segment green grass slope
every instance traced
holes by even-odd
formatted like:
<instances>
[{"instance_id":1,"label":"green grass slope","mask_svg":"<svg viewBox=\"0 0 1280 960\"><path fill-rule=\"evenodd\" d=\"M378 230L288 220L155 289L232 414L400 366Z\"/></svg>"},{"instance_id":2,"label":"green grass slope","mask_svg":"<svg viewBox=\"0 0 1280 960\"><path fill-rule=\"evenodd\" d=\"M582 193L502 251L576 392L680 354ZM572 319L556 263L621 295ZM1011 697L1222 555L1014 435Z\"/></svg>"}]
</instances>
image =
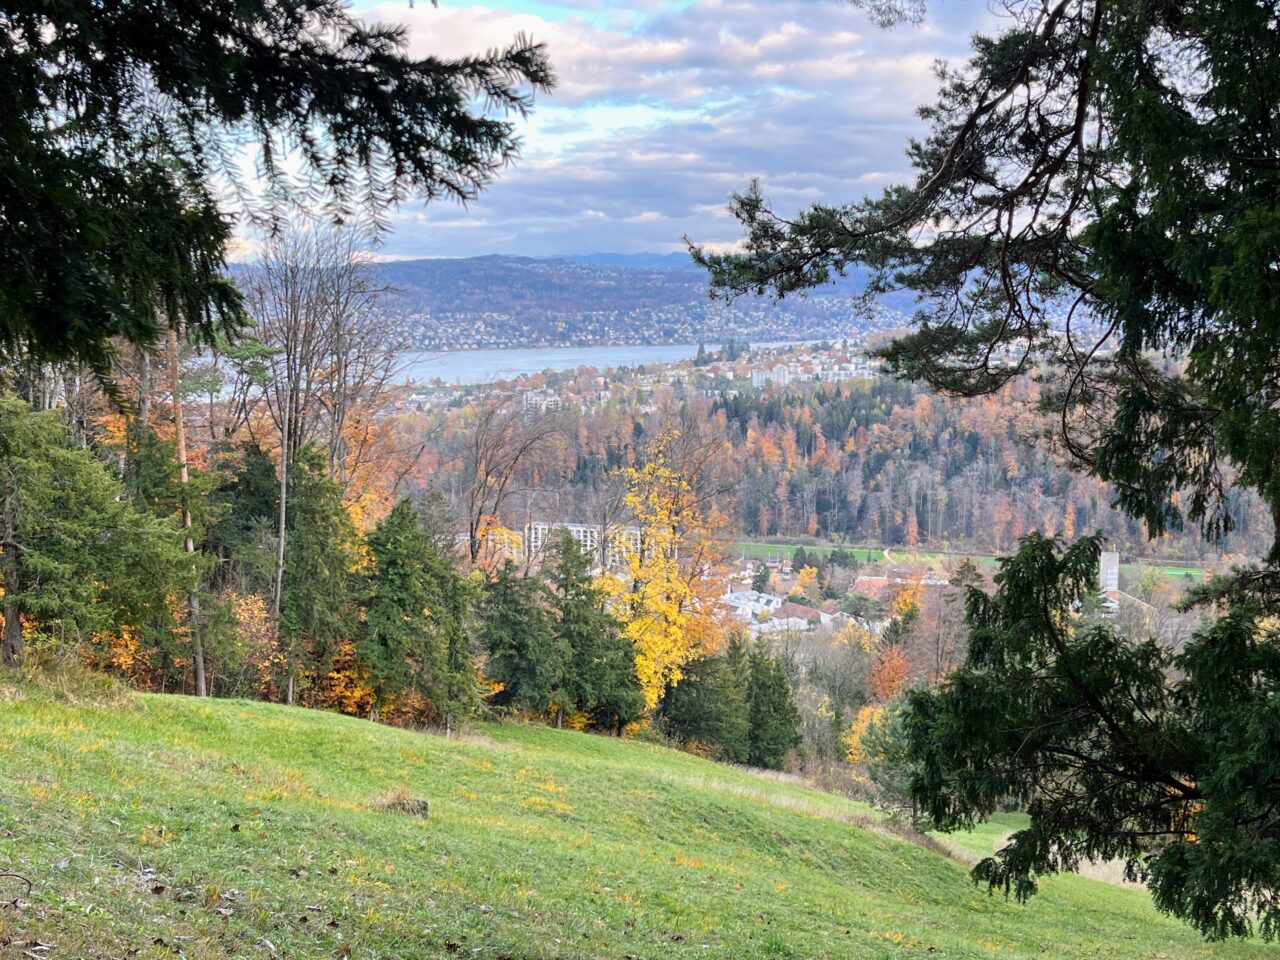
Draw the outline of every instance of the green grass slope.
<instances>
[{"instance_id":1,"label":"green grass slope","mask_svg":"<svg viewBox=\"0 0 1280 960\"><path fill-rule=\"evenodd\" d=\"M962 864L853 825L867 811L847 801L658 747L541 728L491 725L452 741L329 714L254 703L145 696L123 707L74 707L27 695L0 703L0 869L22 873L35 887L1 877L0 906L0 955L50 957L235 957L728 958L1276 957L1280 952L1255 943L1211 945L1150 909L1145 894L1078 878L1057 878L1025 908L973 887ZM396 794L430 801L429 818L382 808Z\"/></svg>"}]
</instances>

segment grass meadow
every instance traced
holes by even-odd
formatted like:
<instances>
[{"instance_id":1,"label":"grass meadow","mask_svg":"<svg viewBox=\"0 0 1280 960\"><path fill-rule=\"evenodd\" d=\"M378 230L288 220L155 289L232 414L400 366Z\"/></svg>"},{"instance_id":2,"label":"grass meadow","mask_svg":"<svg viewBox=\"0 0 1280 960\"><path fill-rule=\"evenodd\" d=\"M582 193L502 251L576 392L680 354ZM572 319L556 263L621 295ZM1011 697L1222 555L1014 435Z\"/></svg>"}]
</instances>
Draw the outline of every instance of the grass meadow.
<instances>
[{"instance_id":1,"label":"grass meadow","mask_svg":"<svg viewBox=\"0 0 1280 960\"><path fill-rule=\"evenodd\" d=\"M147 695L79 705L16 686L0 691L0 868L31 880L0 879L0 956L83 957L617 958L1249 958L1280 957L1280 950L1256 943L1211 944L1150 908L1146 893L1077 877L1053 878L1026 907L974 887L958 860L887 835L870 809L783 777L726 767L656 745L516 724L480 724L452 740L326 713L258 703ZM988 851L1017 821L946 840L976 856Z\"/></svg>"}]
</instances>

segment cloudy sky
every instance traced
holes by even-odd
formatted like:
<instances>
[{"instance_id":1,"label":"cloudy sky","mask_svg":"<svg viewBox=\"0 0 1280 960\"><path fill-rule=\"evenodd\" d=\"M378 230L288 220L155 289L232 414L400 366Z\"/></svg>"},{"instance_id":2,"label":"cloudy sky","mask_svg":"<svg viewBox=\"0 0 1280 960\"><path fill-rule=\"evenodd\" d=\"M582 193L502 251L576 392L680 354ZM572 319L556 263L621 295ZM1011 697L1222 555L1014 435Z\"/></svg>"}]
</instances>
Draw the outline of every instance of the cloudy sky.
<instances>
[{"instance_id":1,"label":"cloudy sky","mask_svg":"<svg viewBox=\"0 0 1280 960\"><path fill-rule=\"evenodd\" d=\"M844 0L637 0L623 5L602 0L487 0L482 4L458 0L376 3L358 0L362 18L407 24L415 52L454 55L504 44L521 31L547 44L560 83L522 127L522 160L471 206L406 204L381 254L391 257L465 256L500 252L536 256L600 252L667 252L680 249L683 233L712 244L731 244L738 232L724 210L728 195L758 175L779 209L856 197L906 175L905 139L920 128L913 108L933 98L935 59L962 60L971 34L990 16L985 0L935 0L928 23L883 30Z\"/></svg>"}]
</instances>

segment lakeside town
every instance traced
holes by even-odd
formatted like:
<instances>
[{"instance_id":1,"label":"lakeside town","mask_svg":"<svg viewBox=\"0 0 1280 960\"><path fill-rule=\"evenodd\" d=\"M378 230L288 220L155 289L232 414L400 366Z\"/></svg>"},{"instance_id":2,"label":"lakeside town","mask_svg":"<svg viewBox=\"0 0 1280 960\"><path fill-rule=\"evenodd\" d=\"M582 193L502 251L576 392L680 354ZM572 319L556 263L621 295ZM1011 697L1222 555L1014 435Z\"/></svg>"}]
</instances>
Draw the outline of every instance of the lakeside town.
<instances>
[{"instance_id":1,"label":"lakeside town","mask_svg":"<svg viewBox=\"0 0 1280 960\"><path fill-rule=\"evenodd\" d=\"M550 370L482 383L450 384L439 376L426 383L409 382L392 401L388 412L409 409L425 409L455 406L468 400L514 397L526 409L543 412L561 409L569 405L589 409L614 400L635 395L651 402L656 389L663 388L711 397L735 398L744 389L762 390L806 382L835 382L878 379L882 374L882 364L867 354L865 338L855 342L845 339L837 343L826 342L755 347L744 341L729 340L723 347L709 351L701 344L687 360L612 367L581 366L572 370Z\"/></svg>"}]
</instances>

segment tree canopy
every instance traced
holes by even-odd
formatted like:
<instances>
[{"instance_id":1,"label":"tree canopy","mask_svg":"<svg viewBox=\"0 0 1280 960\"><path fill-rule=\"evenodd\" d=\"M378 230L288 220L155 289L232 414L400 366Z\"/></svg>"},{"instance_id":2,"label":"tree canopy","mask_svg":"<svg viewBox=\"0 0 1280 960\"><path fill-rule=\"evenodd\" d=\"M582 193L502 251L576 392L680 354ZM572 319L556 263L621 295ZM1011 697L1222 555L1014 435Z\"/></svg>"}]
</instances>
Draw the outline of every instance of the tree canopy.
<instances>
[{"instance_id":1,"label":"tree canopy","mask_svg":"<svg viewBox=\"0 0 1280 960\"><path fill-rule=\"evenodd\" d=\"M1002 562L993 598L970 586L967 616L971 631L967 661L936 690L917 688L908 694L905 723L911 795L942 829L964 828L1010 801L1024 804L1032 819L1000 852L977 865L976 877L1023 899L1035 890L1037 874L1074 869L1083 861L1123 860L1129 878L1148 881L1158 907L1185 918L1210 937L1247 934L1255 918L1268 939L1280 931L1280 833L1274 748L1278 729L1274 695L1280 672L1275 621L1261 620L1263 604L1237 583L1220 582L1207 589L1232 603L1229 614L1200 630L1179 654L1152 640L1134 641L1121 635L1096 600L1099 539L1091 536L1068 546L1033 533L1016 556Z\"/></svg>"},{"instance_id":2,"label":"tree canopy","mask_svg":"<svg viewBox=\"0 0 1280 960\"><path fill-rule=\"evenodd\" d=\"M7 99L0 126L0 354L39 362L73 360L107 372L114 338L150 345L163 325L182 317L195 340L207 340L244 322L239 297L222 270L237 213L268 224L295 201L320 198L330 219L345 220L362 211L377 220L409 196L471 198L515 155L518 145L509 115L525 113L535 92L554 83L544 49L524 37L484 54L447 59L410 55L404 27L359 22L340 0L255 0L226 6L171 0L158 4L36 3L18 0L0 14L0 85ZM237 171L251 158L265 187L251 191Z\"/></svg>"},{"instance_id":3,"label":"tree canopy","mask_svg":"<svg viewBox=\"0 0 1280 960\"><path fill-rule=\"evenodd\" d=\"M1254 0L1014 0L998 34L975 37L967 64L939 69L939 98L921 110L929 132L906 145L916 178L861 200L782 215L753 183L731 206L746 231L742 253L719 255L694 248L719 294L798 294L853 268L870 268L869 294L902 287L919 294L918 330L881 351L893 371L963 397L992 393L1024 373L1041 377L1060 441L1078 465L1113 485L1118 506L1157 536L1190 522L1215 542L1232 528L1231 503L1244 487L1262 499L1278 524L1264 564L1218 580L1193 597L1218 614L1180 654L1083 618L1096 592L1097 539L1064 546L1034 534L1003 567L994 599L969 590L970 649L963 668L937 692L912 693L908 718L913 796L943 828L967 824L1008 795L1027 804L1032 824L976 875L1021 897L1033 892L1036 875L1075 867L1082 857L1119 857L1151 887L1157 904L1212 936L1280 933L1276 839L1280 786L1267 757L1280 682L1274 623L1280 600L1280 250L1280 6ZM922 3L869 0L861 4L888 21L922 15Z\"/></svg>"}]
</instances>

